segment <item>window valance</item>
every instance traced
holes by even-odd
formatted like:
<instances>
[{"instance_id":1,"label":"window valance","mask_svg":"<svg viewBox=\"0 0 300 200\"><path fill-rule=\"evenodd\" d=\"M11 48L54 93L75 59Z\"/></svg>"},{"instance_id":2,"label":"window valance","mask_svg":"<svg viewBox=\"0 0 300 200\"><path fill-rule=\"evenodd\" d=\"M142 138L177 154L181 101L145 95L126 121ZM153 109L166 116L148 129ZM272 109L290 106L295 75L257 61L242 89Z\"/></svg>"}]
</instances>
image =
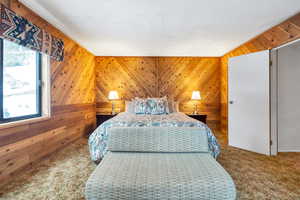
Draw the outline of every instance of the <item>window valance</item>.
<instances>
[{"instance_id":1,"label":"window valance","mask_svg":"<svg viewBox=\"0 0 300 200\"><path fill-rule=\"evenodd\" d=\"M62 40L48 33L44 30L33 24L29 21L23 17L18 15L14 12L2 4L0 4L1 8L0 27L0 37L6 39L24 46L37 51L44 53L48 55L52 58L58 61L62 61L64 57L64 44Z\"/></svg>"}]
</instances>

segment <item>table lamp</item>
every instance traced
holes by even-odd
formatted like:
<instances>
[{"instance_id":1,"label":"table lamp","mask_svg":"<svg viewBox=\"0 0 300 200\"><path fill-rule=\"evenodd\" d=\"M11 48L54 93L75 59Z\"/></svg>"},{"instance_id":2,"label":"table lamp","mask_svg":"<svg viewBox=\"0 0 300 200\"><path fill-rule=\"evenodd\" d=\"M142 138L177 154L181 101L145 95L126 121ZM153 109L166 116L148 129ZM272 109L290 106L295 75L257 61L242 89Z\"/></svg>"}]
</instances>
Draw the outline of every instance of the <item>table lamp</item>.
<instances>
[{"instance_id":1,"label":"table lamp","mask_svg":"<svg viewBox=\"0 0 300 200\"><path fill-rule=\"evenodd\" d=\"M194 100L199 101L201 98L200 91L193 91L192 94L191 100ZM197 103L194 104L194 109L193 114L196 114L194 115L198 114L197 109Z\"/></svg>"},{"instance_id":2,"label":"table lamp","mask_svg":"<svg viewBox=\"0 0 300 200\"><path fill-rule=\"evenodd\" d=\"M115 107L114 100L118 100L119 98L118 92L116 91L110 91L108 97L108 99L112 101L112 113L111 111L112 115L115 115Z\"/></svg>"}]
</instances>

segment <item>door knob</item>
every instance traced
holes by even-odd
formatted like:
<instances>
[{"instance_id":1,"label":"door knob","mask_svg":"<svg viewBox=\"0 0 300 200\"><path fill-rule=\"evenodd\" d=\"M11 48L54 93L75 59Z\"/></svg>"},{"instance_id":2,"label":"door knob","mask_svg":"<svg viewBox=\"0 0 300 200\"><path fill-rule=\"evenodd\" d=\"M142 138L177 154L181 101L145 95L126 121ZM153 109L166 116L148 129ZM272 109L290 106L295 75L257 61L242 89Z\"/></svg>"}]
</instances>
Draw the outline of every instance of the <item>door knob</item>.
<instances>
[{"instance_id":1,"label":"door knob","mask_svg":"<svg viewBox=\"0 0 300 200\"><path fill-rule=\"evenodd\" d=\"M233 104L235 102L233 101L229 101L229 104Z\"/></svg>"}]
</instances>

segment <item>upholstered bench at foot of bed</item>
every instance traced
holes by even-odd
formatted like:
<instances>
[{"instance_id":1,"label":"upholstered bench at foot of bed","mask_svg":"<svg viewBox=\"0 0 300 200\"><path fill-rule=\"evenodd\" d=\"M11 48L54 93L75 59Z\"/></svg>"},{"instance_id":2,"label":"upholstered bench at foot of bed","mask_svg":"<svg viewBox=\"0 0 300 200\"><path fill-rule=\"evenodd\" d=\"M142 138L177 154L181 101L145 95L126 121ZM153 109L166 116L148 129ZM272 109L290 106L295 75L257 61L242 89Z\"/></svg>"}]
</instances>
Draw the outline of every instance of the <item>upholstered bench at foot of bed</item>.
<instances>
[{"instance_id":1,"label":"upholstered bench at foot of bed","mask_svg":"<svg viewBox=\"0 0 300 200\"><path fill-rule=\"evenodd\" d=\"M89 200L95 200L124 199L128 200L143 199L183 199L224 200L235 199L236 193L233 181L227 172L215 160L209 153L146 153L124 152L109 152L91 175L86 185L86 198Z\"/></svg>"}]
</instances>

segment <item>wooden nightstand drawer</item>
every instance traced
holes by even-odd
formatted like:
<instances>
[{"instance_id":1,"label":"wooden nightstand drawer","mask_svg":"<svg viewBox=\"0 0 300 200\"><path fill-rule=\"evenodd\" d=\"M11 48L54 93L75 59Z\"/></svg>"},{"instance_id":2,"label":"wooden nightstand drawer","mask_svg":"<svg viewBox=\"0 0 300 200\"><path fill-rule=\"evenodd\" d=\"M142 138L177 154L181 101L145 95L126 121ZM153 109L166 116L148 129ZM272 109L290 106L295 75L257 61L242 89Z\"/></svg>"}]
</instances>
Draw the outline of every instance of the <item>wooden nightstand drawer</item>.
<instances>
[{"instance_id":1,"label":"wooden nightstand drawer","mask_svg":"<svg viewBox=\"0 0 300 200\"><path fill-rule=\"evenodd\" d=\"M206 123L207 115L199 115L201 114L198 115L188 114L188 116L195 119L200 121L204 123Z\"/></svg>"},{"instance_id":2,"label":"wooden nightstand drawer","mask_svg":"<svg viewBox=\"0 0 300 200\"><path fill-rule=\"evenodd\" d=\"M110 119L115 116L117 115L107 114L98 114L96 115L97 123L97 127L103 123L104 122Z\"/></svg>"}]
</instances>

